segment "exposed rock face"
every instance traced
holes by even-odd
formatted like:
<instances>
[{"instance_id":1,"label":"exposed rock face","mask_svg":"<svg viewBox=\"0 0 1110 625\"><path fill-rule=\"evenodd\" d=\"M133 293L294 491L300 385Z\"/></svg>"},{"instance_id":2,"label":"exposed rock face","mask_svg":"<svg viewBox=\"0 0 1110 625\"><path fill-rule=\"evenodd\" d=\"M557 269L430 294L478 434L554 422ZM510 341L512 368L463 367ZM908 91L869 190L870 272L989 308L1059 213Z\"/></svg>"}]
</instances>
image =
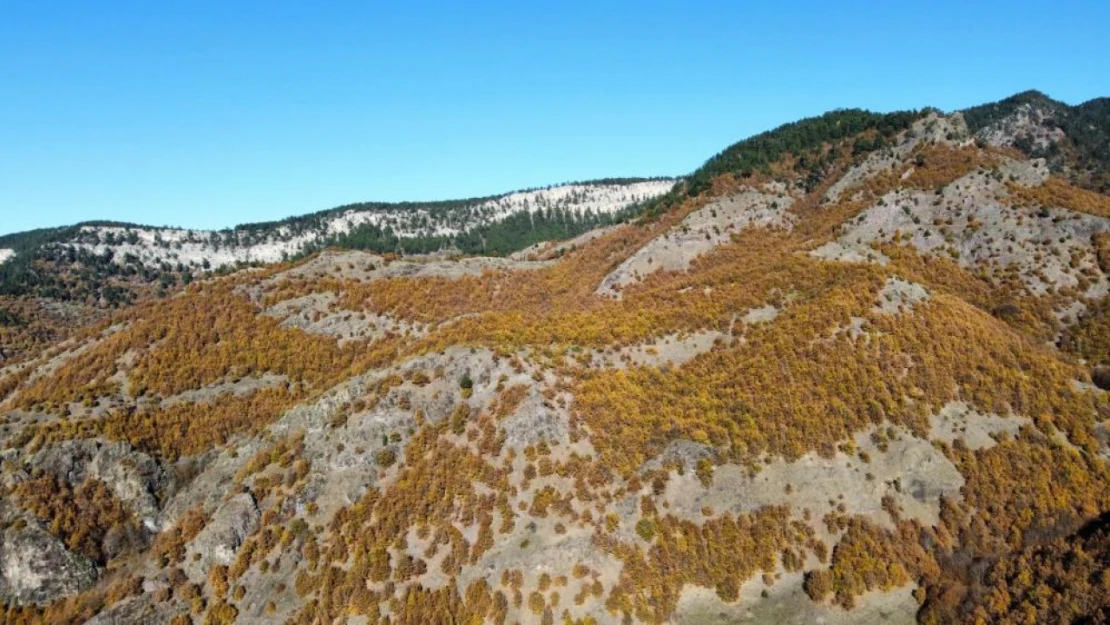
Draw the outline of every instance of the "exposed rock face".
<instances>
[{"instance_id":1,"label":"exposed rock face","mask_svg":"<svg viewBox=\"0 0 1110 625\"><path fill-rule=\"evenodd\" d=\"M261 514L254 498L248 493L242 493L231 498L216 511L209 522L194 539L189 546L186 561L187 571L192 579L203 579L209 567L214 564L230 565L243 541L257 530ZM193 554L199 554L199 559L193 559Z\"/></svg>"},{"instance_id":2,"label":"exposed rock face","mask_svg":"<svg viewBox=\"0 0 1110 625\"><path fill-rule=\"evenodd\" d=\"M357 339L363 340L380 338L391 332L399 334L425 334L427 329L418 324L400 322L386 315L376 315L336 308L336 296L332 293L320 293L283 301L271 307L266 313L282 319L282 326L299 328L308 332L336 337L341 344Z\"/></svg>"},{"instance_id":3,"label":"exposed rock face","mask_svg":"<svg viewBox=\"0 0 1110 625\"><path fill-rule=\"evenodd\" d=\"M991 145L1002 147L1011 147L1017 145L1026 145L1035 150L1043 150L1065 138L1064 131L1051 122L1050 116L1043 108L1030 103L1025 103L1018 106L1012 114L976 132L976 137L985 141Z\"/></svg>"},{"instance_id":4,"label":"exposed rock face","mask_svg":"<svg viewBox=\"0 0 1110 625\"><path fill-rule=\"evenodd\" d=\"M644 464L646 469L657 469L671 463L676 463L688 470L692 470L702 458L714 459L717 455L713 448L707 445L684 439L679 439L669 443L660 455Z\"/></svg>"},{"instance_id":5,"label":"exposed rock face","mask_svg":"<svg viewBox=\"0 0 1110 625\"><path fill-rule=\"evenodd\" d=\"M920 302L924 302L930 297L924 286L898 278L889 278L879 294L879 300L875 310L885 314L897 314L911 309Z\"/></svg>"},{"instance_id":6,"label":"exposed rock face","mask_svg":"<svg viewBox=\"0 0 1110 625\"><path fill-rule=\"evenodd\" d=\"M606 368L625 368L631 366L679 366L712 349L720 341L730 341L730 335L714 330L705 330L687 334L669 334L648 343L622 347L614 350L595 350L591 355L591 366Z\"/></svg>"},{"instance_id":7,"label":"exposed rock face","mask_svg":"<svg viewBox=\"0 0 1110 625\"><path fill-rule=\"evenodd\" d=\"M514 414L502 421L501 428L505 432L507 445L518 448L522 448L531 445L536 445L543 441L553 444L565 444L569 441L568 426L568 418L565 412L557 409L544 400L538 393L533 393L523 401Z\"/></svg>"},{"instance_id":8,"label":"exposed rock face","mask_svg":"<svg viewBox=\"0 0 1110 625\"><path fill-rule=\"evenodd\" d=\"M842 199L845 192L856 187L868 179L903 163L918 146L930 142L941 142L955 144L963 143L969 141L968 128L961 114L943 115L934 112L915 122L909 132L905 133L895 145L889 148L872 152L862 162L852 166L848 171L831 185L825 196L825 201L834 202Z\"/></svg>"},{"instance_id":9,"label":"exposed rock face","mask_svg":"<svg viewBox=\"0 0 1110 625\"><path fill-rule=\"evenodd\" d=\"M689 268L694 259L729 241L733 235L747 228L757 226L790 228L791 217L787 210L795 200L780 187L763 190L747 190L719 199L689 214L680 225L664 236L654 239L625 261L600 284L596 293L619 298L620 289L639 282L649 274L658 271L682 271Z\"/></svg>"},{"instance_id":10,"label":"exposed rock face","mask_svg":"<svg viewBox=\"0 0 1110 625\"><path fill-rule=\"evenodd\" d=\"M1058 208L1015 208L1007 198L1010 192L1004 181L982 171L970 173L937 191L898 190L888 193L876 204L842 227L842 234L836 243L838 250L863 249L875 242L908 244L928 254L951 258L966 268L983 268L996 274L1013 269L1033 293L1042 294L1057 287L1076 287L1095 265L1095 251L1091 243L1093 234L1110 229L1110 219ZM1089 295L1099 296L1108 289L1104 280L1090 281ZM823 248L821 254L846 260L854 259L833 252L832 248ZM1042 162L1036 169L1047 171Z\"/></svg>"},{"instance_id":11,"label":"exposed rock face","mask_svg":"<svg viewBox=\"0 0 1110 625\"><path fill-rule=\"evenodd\" d=\"M848 244L838 241L831 241L820 246L809 253L812 257L828 260L851 263L874 263L885 265L889 262L888 258L880 252L860 243Z\"/></svg>"},{"instance_id":12,"label":"exposed rock face","mask_svg":"<svg viewBox=\"0 0 1110 625\"><path fill-rule=\"evenodd\" d=\"M883 497L891 497L897 502L906 517L915 518L926 524L936 524L940 507L940 497L956 495L965 481L957 468L929 442L903 431L882 450L872 441L870 432L862 433L854 438L854 444L862 453L855 457L840 453L832 458L824 458L813 452L795 461L775 460L768 462L757 475L749 475L746 469L733 465L724 465L717 470L710 485L705 488L691 472L672 478L668 485L666 496L676 514L698 518L700 509L707 505L717 511L748 512L765 506L786 504L811 510L815 531L824 532L820 519L839 505L878 524L889 524L890 520L882 505Z\"/></svg>"},{"instance_id":13,"label":"exposed rock face","mask_svg":"<svg viewBox=\"0 0 1110 625\"><path fill-rule=\"evenodd\" d=\"M130 597L105 609L83 625L123 625L135 623L141 623L145 625L156 625L169 624L176 614L171 607L164 603L160 604L154 601L153 595L148 593L134 597Z\"/></svg>"},{"instance_id":14,"label":"exposed rock face","mask_svg":"<svg viewBox=\"0 0 1110 625\"><path fill-rule=\"evenodd\" d=\"M97 579L97 567L83 557L69 552L59 540L32 522L19 529L9 528L0 535L0 600L21 605L34 604L45 604L77 593L92 585Z\"/></svg>"},{"instance_id":15,"label":"exposed rock face","mask_svg":"<svg viewBox=\"0 0 1110 625\"><path fill-rule=\"evenodd\" d=\"M1003 417L996 415L980 414L963 402L950 402L931 417L931 438L951 444L958 439L968 448L974 450L992 447L997 444L999 437L1014 438L1022 427L1030 424L1030 419L1022 417Z\"/></svg>"},{"instance_id":16,"label":"exposed rock face","mask_svg":"<svg viewBox=\"0 0 1110 625\"><path fill-rule=\"evenodd\" d=\"M571 239L563 241L546 241L535 244L512 254L510 258L514 260L550 260L575 249L593 240L610 234L617 230L620 226L609 226L595 229Z\"/></svg>"},{"instance_id":17,"label":"exposed rock face","mask_svg":"<svg viewBox=\"0 0 1110 625\"><path fill-rule=\"evenodd\" d=\"M125 506L134 511L146 529L152 533L161 529L159 506L156 495L171 484L163 467L148 455L133 449L124 442L106 442L99 440L71 440L43 449L31 459L30 466L58 476L72 486L77 487L89 477L105 483Z\"/></svg>"},{"instance_id":18,"label":"exposed rock face","mask_svg":"<svg viewBox=\"0 0 1110 625\"><path fill-rule=\"evenodd\" d=\"M147 227L81 226L80 233L61 245L100 254L110 250L119 264L127 256L137 257L145 266L156 266L160 263L218 267L243 262L275 263L365 225L388 229L401 238L456 235L483 225L497 224L508 217L543 209L557 208L575 214L609 214L670 191L674 183L673 178L612 183L601 182L559 185L547 188L513 192L491 197L458 202L449 209L435 203L382 205L331 211L308 216L299 224L252 224L231 230L213 231ZM12 249L0 249L0 265L15 255Z\"/></svg>"},{"instance_id":19,"label":"exposed rock face","mask_svg":"<svg viewBox=\"0 0 1110 625\"><path fill-rule=\"evenodd\" d=\"M375 279L437 277L454 279L466 276L477 276L487 271L538 269L547 266L548 262L520 260L496 257L468 257L451 259L438 256L429 256L410 259L389 261L381 255L360 251L329 251L315 257L309 261L275 275L269 281L270 285L288 279L310 279L327 277L370 281Z\"/></svg>"},{"instance_id":20,"label":"exposed rock face","mask_svg":"<svg viewBox=\"0 0 1110 625\"><path fill-rule=\"evenodd\" d=\"M230 395L238 397L248 396L257 391L263 389L279 387L287 382L287 378L284 376L269 374L256 377L248 377L217 382L199 389L193 389L162 399L162 406L168 406L179 403L193 403L210 401L222 395Z\"/></svg>"}]
</instances>

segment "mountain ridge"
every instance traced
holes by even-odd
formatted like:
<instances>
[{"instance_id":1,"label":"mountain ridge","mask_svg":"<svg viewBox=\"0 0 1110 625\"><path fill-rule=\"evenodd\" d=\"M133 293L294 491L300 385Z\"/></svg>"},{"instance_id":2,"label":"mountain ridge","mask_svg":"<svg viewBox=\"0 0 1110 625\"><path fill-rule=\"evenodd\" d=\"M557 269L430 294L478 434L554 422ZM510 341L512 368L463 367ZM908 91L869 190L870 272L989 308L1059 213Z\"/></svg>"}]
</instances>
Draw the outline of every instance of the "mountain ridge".
<instances>
[{"instance_id":1,"label":"mountain ridge","mask_svg":"<svg viewBox=\"0 0 1110 625\"><path fill-rule=\"evenodd\" d=\"M26 347L0 365L0 620L15 623L109 622L212 623L643 622L1024 622L1105 615L1105 522L1110 496L1110 197L1097 189L1098 133L1082 139L1051 105L1025 95L1011 106L947 114L931 109L885 117L847 110L797 122L776 135L731 146L622 222L499 257L405 254L333 247L293 260L197 278L100 316L63 338L15 333ZM13 316L33 325L34 299Z\"/></svg>"},{"instance_id":2,"label":"mountain ridge","mask_svg":"<svg viewBox=\"0 0 1110 625\"><path fill-rule=\"evenodd\" d=\"M812 152L824 141L872 130L878 134L856 140L853 153L881 148L894 131L904 130L909 122L934 109L927 107L918 111L875 113L861 109L842 109L783 125L734 143L687 176L672 178L618 178L552 185L479 198L425 202L361 202L268 222L251 223L213 231L148 226L110 221L95 221L0 236L0 284L13 293L15 283L28 280L28 273L21 271L17 280L8 264L20 254L36 256L44 242L73 246L74 240L95 228L119 229L121 236L131 238L133 232L186 234L189 240L208 239L212 247L235 248L259 239L277 239L268 243L284 248L278 254L245 252L219 255L209 249L205 269L252 262L252 255L265 262L298 257L329 245L382 252L425 253L451 249L467 254L508 254L549 238L571 238L593 227L606 225L613 208L569 225L564 215L562 228L549 228L541 233L523 233L520 224L494 224L533 210L527 205L490 217L474 209L516 196L562 188L574 189L613 185L661 184L622 201L616 220L630 219L643 211L650 214L674 205L680 197L705 193L708 179L727 173L743 177L757 170L767 174L768 164L788 152L794 155L815 184L832 154L817 156ZM1009 133L1019 145L1013 146L1032 156L1046 156L1051 168L1062 170L1072 161L1069 178L1080 186L1105 193L1110 180L1110 136L1096 130L1110 120L1110 98L1096 98L1071 107L1036 90L1029 90L999 101L956 111L968 119L970 132L978 135L1017 113L1035 112L1037 120L1022 120L1023 128ZM381 216L330 234L327 220L345 213ZM1038 144L1029 136L1030 126L1046 128L1058 117L1067 128L1055 127L1062 140ZM117 246L115 232L102 232L109 237L106 245L78 242L77 249L104 251ZM281 245L282 239L302 235L308 240L300 245ZM200 259L188 259L172 278L179 280L189 264L203 265ZM161 255L141 261L145 266L164 265L167 259ZM156 241L154 235L137 250L124 250L121 255L143 251ZM489 246L490 225L493 237L504 242ZM679 184L667 193L660 188L668 183Z\"/></svg>"}]
</instances>

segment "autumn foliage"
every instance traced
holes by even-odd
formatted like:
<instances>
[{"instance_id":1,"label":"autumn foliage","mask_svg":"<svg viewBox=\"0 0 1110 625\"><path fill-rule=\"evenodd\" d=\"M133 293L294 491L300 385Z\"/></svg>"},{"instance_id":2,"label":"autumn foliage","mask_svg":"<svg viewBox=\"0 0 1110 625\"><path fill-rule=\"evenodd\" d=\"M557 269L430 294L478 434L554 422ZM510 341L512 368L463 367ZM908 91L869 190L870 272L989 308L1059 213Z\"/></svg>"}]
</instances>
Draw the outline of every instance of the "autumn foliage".
<instances>
[{"instance_id":1,"label":"autumn foliage","mask_svg":"<svg viewBox=\"0 0 1110 625\"><path fill-rule=\"evenodd\" d=\"M1011 156L970 144L921 143L897 164L828 199L830 186L853 162L853 147L885 142L875 129L833 142L817 141L806 152L702 181L706 194L672 199L671 211L610 231L545 266L454 277L396 277L360 282L337 275L311 279L265 271L196 284L174 298L126 311L85 337L84 346L41 355L54 368L0 378L7 408L57 416L14 426L7 446L31 452L73 438L121 440L170 467L213 456L230 462L239 437L267 437L224 474L230 496L248 492L261 509L258 531L243 537L230 564L214 566L173 596L199 621L229 623L245 612L242 585L293 559L299 605L290 621L327 624L358 615L382 623L574 621L566 607L596 600L613 617L662 624L673 619L684 586L710 587L725 604L739 600L742 585L757 576L772 585L780 572L803 574L810 599L849 610L866 594L914 585L925 614L941 623L976 617L984 622L1013 622L1106 613L1105 533L1074 535L1084 524L1110 510L1110 479L1100 425L1110 413L1106 398L1079 385L1110 351L1107 306L1072 290L1033 295L1015 276L920 252L898 240L874 247L885 263L830 262L809 253L837 236L843 224L896 188L938 189L976 170L990 170ZM830 459L861 431L893 427L932 440L932 415L956 401L1003 419L1023 419L1020 432L977 449L936 440L935 452L960 472L960 492L944 496L935 522L900 518L896 504L884 501L889 524L839 511L819 520L788 506L678 513L665 498L673 472L692 471L703 489L713 487L719 464L738 464L752 476L773 459L795 461L812 452ZM633 253L721 194L804 172L824 176L790 181L792 228L748 228L681 271L651 273L613 298L594 293L603 279ZM135 521L105 485L93 479L73 488L57 478L39 476L14 486L14 500L72 549L104 564ZM398 388L436 389L444 372L387 370L390 365L457 346L490 349L494 358L535 374L512 383L455 374L434 396L444 409L438 421L414 409L407 396L385 406L413 419L408 432L383 433L380 448L342 437L352 415L373 413ZM541 527L553 537L589 537L591 549L621 566L603 576L584 564L537 575L494 563L504 540L523 553L531 544L518 530ZM396 320L411 329L344 341L283 324L270 307L310 294L329 294L329 311ZM324 516L314 498L328 487L306 450L314 437L361 447L356 455L367 482ZM591 356L697 332L716 332L717 342L684 363L595 367ZM352 377L379 368L383 374L318 425L276 436L262 434L282 414ZM536 391L550 411L568 415L568 443L508 445L502 426ZM187 564L187 545L208 522L211 505L192 508L154 540L151 552L164 576ZM1041 187L1008 186L1016 201L1110 216L1107 199L1051 178ZM919 284L929 296L894 315L875 306L886 283L895 278ZM662 458L680 440L702 452L687 464ZM1057 312L1078 301L1087 311L1066 331ZM746 324L746 312L771 305L778 314L772 322ZM12 622L50 622L45 611L14 611ZM1105 272L1106 237L1095 236L1096 255ZM74 603L71 614L86 615L88 603ZM243 380L259 383L237 393Z\"/></svg>"}]
</instances>

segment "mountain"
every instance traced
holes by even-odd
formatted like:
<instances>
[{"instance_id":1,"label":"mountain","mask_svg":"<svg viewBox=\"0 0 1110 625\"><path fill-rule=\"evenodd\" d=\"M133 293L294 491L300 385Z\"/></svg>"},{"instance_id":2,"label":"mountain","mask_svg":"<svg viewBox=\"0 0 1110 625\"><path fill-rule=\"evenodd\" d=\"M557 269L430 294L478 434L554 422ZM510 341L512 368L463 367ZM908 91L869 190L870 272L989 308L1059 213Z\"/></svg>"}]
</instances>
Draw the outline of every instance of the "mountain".
<instances>
[{"instance_id":1,"label":"mountain","mask_svg":"<svg viewBox=\"0 0 1110 625\"><path fill-rule=\"evenodd\" d=\"M670 190L674 179L613 179L566 184L481 198L434 202L354 204L274 222L241 225L218 232L106 222L88 222L69 227L39 230L0 237L0 292L71 296L103 290L107 279L130 273L145 273L174 281L198 271L288 260L328 247L404 253L428 253L449 249L464 253L503 255L543 240L567 238L626 217L636 206ZM28 267L47 264L46 274L65 272L49 265L76 265L95 268L88 284L70 285L52 275L43 276Z\"/></svg>"},{"instance_id":2,"label":"mountain","mask_svg":"<svg viewBox=\"0 0 1110 625\"><path fill-rule=\"evenodd\" d=\"M640 211L642 205L672 189L674 178L632 179L626 178L564 184L482 198L434 202L386 203L359 203L274 222L241 225L216 232L109 222L91 222L0 236L0 331L8 335L0 344L0 361L65 338L70 329L105 318L105 311L165 295L203 275L301 258L325 248L360 249L403 254L476 254L505 255L545 241L570 238L600 227L625 221Z\"/></svg>"},{"instance_id":3,"label":"mountain","mask_svg":"<svg viewBox=\"0 0 1110 625\"><path fill-rule=\"evenodd\" d=\"M963 112L837 110L738 141L678 181L622 181L533 192L580 199L538 217L539 194L438 206L343 208L295 220L208 236L98 223L7 238L14 261L66 284L95 283L88 261L112 251L105 283L138 293L101 309L76 287L13 293L2 340L12 354L0 370L0 621L11 623L367 623L1100 622L1110 611L1106 520L1110 514L1110 196L1106 195L1106 99L1071 107L1032 91ZM143 269L179 261L192 281L160 284Z\"/></svg>"},{"instance_id":4,"label":"mountain","mask_svg":"<svg viewBox=\"0 0 1110 625\"><path fill-rule=\"evenodd\" d=\"M1051 168L1081 186L1106 194L1110 191L1110 127L1110 98L1098 98L1074 107L1052 99L1037 91L1027 91L998 102L968 109L962 113L970 129L991 143L1016 147L1029 156L1046 158Z\"/></svg>"}]
</instances>

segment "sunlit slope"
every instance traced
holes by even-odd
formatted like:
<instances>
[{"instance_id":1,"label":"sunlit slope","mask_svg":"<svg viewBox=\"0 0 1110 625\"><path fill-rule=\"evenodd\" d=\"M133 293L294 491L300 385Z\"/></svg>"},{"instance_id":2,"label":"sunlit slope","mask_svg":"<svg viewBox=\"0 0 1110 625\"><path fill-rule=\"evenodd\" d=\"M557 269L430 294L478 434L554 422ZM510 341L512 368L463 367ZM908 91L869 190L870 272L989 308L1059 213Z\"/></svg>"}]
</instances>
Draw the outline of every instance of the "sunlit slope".
<instances>
[{"instance_id":1,"label":"sunlit slope","mask_svg":"<svg viewBox=\"0 0 1110 625\"><path fill-rule=\"evenodd\" d=\"M630 223L518 257L444 260L333 250L298 261L196 282L168 297L130 307L76 336L0 370L3 422L0 585L10 623L69 622L79 617L151 622L497 622L811 622L1018 622L1055 605L1072 616L1098 615L1103 515L1110 511L1104 372L1110 199L998 133L970 127L963 116L929 112L883 116L848 110L804 121L729 148ZM1066 552L1079 559L1075 583L1060 583L1051 559ZM1001 115L990 128L1025 127Z\"/></svg>"}]
</instances>

